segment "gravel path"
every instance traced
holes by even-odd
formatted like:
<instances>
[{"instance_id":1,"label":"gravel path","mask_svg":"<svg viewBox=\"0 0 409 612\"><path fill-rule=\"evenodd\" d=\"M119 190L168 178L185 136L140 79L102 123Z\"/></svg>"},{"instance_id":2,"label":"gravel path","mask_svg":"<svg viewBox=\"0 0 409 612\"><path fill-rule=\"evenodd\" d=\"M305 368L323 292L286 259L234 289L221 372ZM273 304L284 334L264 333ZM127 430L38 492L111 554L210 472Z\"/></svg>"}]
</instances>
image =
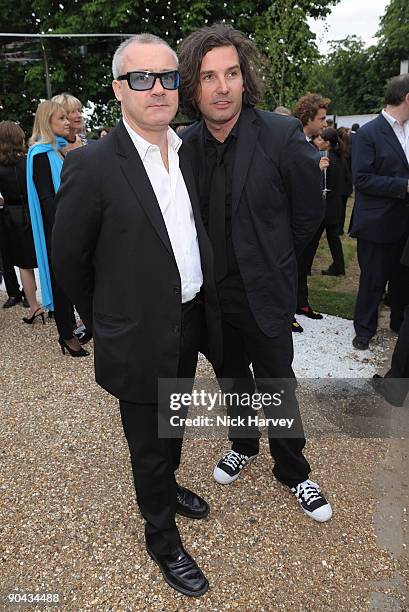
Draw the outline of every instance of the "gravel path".
<instances>
[{"instance_id":1,"label":"gravel path","mask_svg":"<svg viewBox=\"0 0 409 612\"><path fill-rule=\"evenodd\" d=\"M305 449L313 468L312 477L320 482L334 508L334 518L327 524L315 524L301 512L289 493L271 477L271 462L265 442L258 458L234 485L223 488L212 480L213 465L227 445L224 440L186 440L179 480L208 499L212 510L208 519L198 522L177 518L184 542L203 568L211 584L210 592L196 601L177 594L164 583L157 568L144 552L143 525L135 503L128 453L115 400L94 384L92 358L76 360L60 354L54 324L24 326L19 322L25 311L19 307L0 311L1 467L0 490L0 590L3 594L13 591L60 593L63 610L130 611L225 611L361 611L371 609L375 589L379 600L393 596L402 610L407 609L405 582L408 578L408 554L395 555L380 544L374 521L380 496L373 475L388 453L388 440L329 438L311 440ZM301 319L307 331L296 338L295 371L301 376L370 376L388 357L381 347L394 338L386 331L373 350L363 357L351 349L352 323L328 317L321 323ZM210 375L208 364L201 359L199 375ZM406 530L406 514L402 513L402 530Z\"/></svg>"}]
</instances>

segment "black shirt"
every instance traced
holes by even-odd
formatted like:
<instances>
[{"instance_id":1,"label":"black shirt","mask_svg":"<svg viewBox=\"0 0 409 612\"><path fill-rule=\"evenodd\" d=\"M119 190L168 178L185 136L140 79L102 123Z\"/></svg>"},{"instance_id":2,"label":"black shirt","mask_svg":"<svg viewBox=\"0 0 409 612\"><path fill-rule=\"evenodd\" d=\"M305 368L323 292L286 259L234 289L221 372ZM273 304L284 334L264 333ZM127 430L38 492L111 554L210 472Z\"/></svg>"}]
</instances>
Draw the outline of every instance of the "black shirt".
<instances>
[{"instance_id":1,"label":"black shirt","mask_svg":"<svg viewBox=\"0 0 409 612\"><path fill-rule=\"evenodd\" d=\"M238 313L248 309L248 303L243 282L234 250L232 235L232 181L240 119L239 118L225 141L221 142L214 138L204 124L205 174L204 189L200 199L202 216L205 226L208 231L210 191L213 173L217 162L222 158L224 163L226 178L224 202L220 201L220 205L225 207L225 227L227 270L226 276L217 283L217 288L222 311L232 313Z\"/></svg>"}]
</instances>

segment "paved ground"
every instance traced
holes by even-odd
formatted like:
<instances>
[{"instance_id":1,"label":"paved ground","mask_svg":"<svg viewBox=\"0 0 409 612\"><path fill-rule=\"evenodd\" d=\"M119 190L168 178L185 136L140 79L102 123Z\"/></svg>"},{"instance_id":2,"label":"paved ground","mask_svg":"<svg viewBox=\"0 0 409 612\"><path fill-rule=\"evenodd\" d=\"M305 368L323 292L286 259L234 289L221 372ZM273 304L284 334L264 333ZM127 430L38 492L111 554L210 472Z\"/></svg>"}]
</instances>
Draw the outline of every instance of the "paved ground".
<instances>
[{"instance_id":1,"label":"paved ground","mask_svg":"<svg viewBox=\"0 0 409 612\"><path fill-rule=\"evenodd\" d=\"M313 468L312 478L320 481L334 508L334 517L328 524L318 525L303 515L288 492L271 478L271 463L265 443L259 457L231 487L216 486L212 478L213 465L227 445L221 440L186 440L179 480L207 498L213 510L206 521L177 520L187 549L196 557L209 579L212 590L205 596L195 601L174 593L162 580L155 565L144 552L142 522L135 503L128 456L115 401L94 384L91 358L78 360L60 355L54 324L24 326L19 322L24 310L18 307L7 311L0 310L0 376L1 401L0 460L0 592L59 592L63 610L170 611L320 611L409 610L408 505L408 440L395 439L330 437L310 439L306 451ZM388 356L380 349L368 354L371 372ZM322 375L327 376L328 352L314 351L315 364L322 363ZM317 340L311 325L303 343L311 348ZM393 336L383 331L378 346L390 346ZM198 374L209 375L208 365L202 360Z\"/></svg>"}]
</instances>

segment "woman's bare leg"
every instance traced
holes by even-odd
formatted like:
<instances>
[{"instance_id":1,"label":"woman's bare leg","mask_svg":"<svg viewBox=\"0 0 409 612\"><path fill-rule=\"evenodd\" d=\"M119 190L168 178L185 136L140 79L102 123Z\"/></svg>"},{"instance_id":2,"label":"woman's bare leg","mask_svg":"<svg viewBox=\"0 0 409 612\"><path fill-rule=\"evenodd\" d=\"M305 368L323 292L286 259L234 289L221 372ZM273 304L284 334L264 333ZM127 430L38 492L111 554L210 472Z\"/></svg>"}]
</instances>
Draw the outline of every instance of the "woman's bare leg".
<instances>
[{"instance_id":1,"label":"woman's bare leg","mask_svg":"<svg viewBox=\"0 0 409 612\"><path fill-rule=\"evenodd\" d=\"M20 269L21 280L26 298L30 306L31 314L32 314L41 307L37 300L36 295L36 285L34 273L34 270L30 269Z\"/></svg>"}]
</instances>

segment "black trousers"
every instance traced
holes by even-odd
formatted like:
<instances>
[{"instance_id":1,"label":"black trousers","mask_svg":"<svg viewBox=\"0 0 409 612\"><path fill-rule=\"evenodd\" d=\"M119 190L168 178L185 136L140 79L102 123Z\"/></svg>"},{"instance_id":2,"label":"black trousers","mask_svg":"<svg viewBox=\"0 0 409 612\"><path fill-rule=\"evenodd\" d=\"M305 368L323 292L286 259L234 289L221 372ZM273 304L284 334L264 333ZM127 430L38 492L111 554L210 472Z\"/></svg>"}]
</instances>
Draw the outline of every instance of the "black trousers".
<instances>
[{"instance_id":1,"label":"black trousers","mask_svg":"<svg viewBox=\"0 0 409 612\"><path fill-rule=\"evenodd\" d=\"M223 392L253 393L256 386L248 364L252 364L258 392L276 393L281 389L283 380L287 381L286 386L286 414L296 419L301 423L295 392L295 377L292 369L293 349L291 329L289 324L278 337L270 338L261 331L249 309L241 314L222 313L223 345L223 366L216 371ZM305 437L285 438L269 437L270 451L275 463L273 473L278 480L289 486L294 486L308 478L310 467L302 452L305 445ZM256 455L259 451L259 431L254 427L250 437L236 437L234 428L230 428L229 438L232 443L232 450L247 455ZM233 406L228 411L234 415L241 410L243 414L247 414L246 410ZM270 379L283 379L276 384ZM266 412L266 416L271 416Z\"/></svg>"},{"instance_id":2,"label":"black trousers","mask_svg":"<svg viewBox=\"0 0 409 612\"><path fill-rule=\"evenodd\" d=\"M311 274L311 267L319 245L320 239L325 227L324 221L318 229L314 237L301 254L298 259L298 293L297 304L298 308L309 306L308 285L307 277Z\"/></svg>"},{"instance_id":3,"label":"black trousers","mask_svg":"<svg viewBox=\"0 0 409 612\"><path fill-rule=\"evenodd\" d=\"M124 432L129 448L136 495L140 511L145 520L145 534L150 547L158 554L170 553L181 544L180 536L175 522L176 500L176 486L175 471L179 467L183 439L158 438L158 404L143 404L127 402L120 400L119 405ZM202 317L202 306L196 301L182 309L182 318L180 352L178 371L178 377L194 379L200 341L200 332Z\"/></svg>"},{"instance_id":4,"label":"black trousers","mask_svg":"<svg viewBox=\"0 0 409 612\"><path fill-rule=\"evenodd\" d=\"M347 203L350 196L348 195L342 195L342 203L341 216L339 226L339 232L341 235L344 231L344 229L346 214Z\"/></svg>"},{"instance_id":5,"label":"black trousers","mask_svg":"<svg viewBox=\"0 0 409 612\"><path fill-rule=\"evenodd\" d=\"M63 339L68 340L73 337L73 333L76 323L74 308L74 306L56 280L50 262L50 275L53 295L54 307L54 317L59 335Z\"/></svg>"},{"instance_id":6,"label":"black trousers","mask_svg":"<svg viewBox=\"0 0 409 612\"><path fill-rule=\"evenodd\" d=\"M7 293L9 297L20 297L21 292L18 280L13 263L10 258L7 249L7 239L5 235L4 213L4 209L0 207L0 244L1 258L2 262L1 266Z\"/></svg>"},{"instance_id":7,"label":"black trousers","mask_svg":"<svg viewBox=\"0 0 409 612\"><path fill-rule=\"evenodd\" d=\"M399 242L391 244L380 244L367 241L357 238L357 252L359 265L361 270L358 293L355 307L354 324L356 335L367 338L371 338L377 333L378 307L386 287L387 280L389 283L389 293L391 312L391 326L398 330L403 320L405 306L409 303L409 268L400 263L401 255L408 236L406 232Z\"/></svg>"},{"instance_id":8,"label":"black trousers","mask_svg":"<svg viewBox=\"0 0 409 612\"><path fill-rule=\"evenodd\" d=\"M345 273L345 265L343 252L342 245L339 234L339 224L328 224L330 225L325 225L326 235L328 243L333 260L332 266L338 274Z\"/></svg>"}]
</instances>

